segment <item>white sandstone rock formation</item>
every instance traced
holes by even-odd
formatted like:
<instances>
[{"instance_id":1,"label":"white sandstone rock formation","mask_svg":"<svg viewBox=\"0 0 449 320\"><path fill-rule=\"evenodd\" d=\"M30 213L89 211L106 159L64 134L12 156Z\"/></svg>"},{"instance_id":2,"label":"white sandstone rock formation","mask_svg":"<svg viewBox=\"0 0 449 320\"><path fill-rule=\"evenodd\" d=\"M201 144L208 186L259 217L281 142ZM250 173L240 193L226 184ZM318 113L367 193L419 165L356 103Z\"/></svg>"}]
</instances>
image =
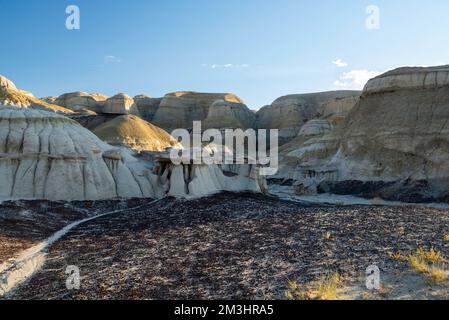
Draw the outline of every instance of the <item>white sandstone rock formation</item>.
<instances>
[{"instance_id":1,"label":"white sandstone rock formation","mask_svg":"<svg viewBox=\"0 0 449 320\"><path fill-rule=\"evenodd\" d=\"M221 100L216 100L210 107L206 118L202 124L204 130L209 129L219 129L234 128L244 129L253 128L255 125L255 114L249 110L247 106L242 103L238 103Z\"/></svg>"},{"instance_id":2,"label":"white sandstone rock formation","mask_svg":"<svg viewBox=\"0 0 449 320\"><path fill-rule=\"evenodd\" d=\"M223 101L227 103L243 105L243 101L235 95L231 94L197 93L198 92L174 92L166 95L162 100L159 107L153 117L152 123L170 132L174 129L183 128L192 128L193 121L202 121L207 118L211 107L216 101ZM238 118L235 122L241 121Z\"/></svg>"},{"instance_id":3,"label":"white sandstone rock formation","mask_svg":"<svg viewBox=\"0 0 449 320\"><path fill-rule=\"evenodd\" d=\"M284 180L298 180L304 182L301 175L298 176L298 169L301 165L305 166L307 160L314 162L312 166L316 165L314 155L309 159L304 157L304 154L313 150L320 150L316 148L323 144L327 149L327 144L332 142L332 138L330 141L326 141L326 137L340 124L330 119L314 119L306 123L301 129L298 135L293 139L279 148L279 170L275 177Z\"/></svg>"},{"instance_id":4,"label":"white sandstone rock formation","mask_svg":"<svg viewBox=\"0 0 449 320\"><path fill-rule=\"evenodd\" d=\"M44 97L40 98L41 100L50 104L55 104L55 101L59 98L56 96L46 96L48 97Z\"/></svg>"},{"instance_id":5,"label":"white sandstone rock formation","mask_svg":"<svg viewBox=\"0 0 449 320\"><path fill-rule=\"evenodd\" d=\"M388 91L400 89L431 89L441 87L447 87L449 84L449 65L444 66L430 67L409 67L399 68L385 73L369 81L364 89L364 95L387 92Z\"/></svg>"},{"instance_id":6,"label":"white sandstone rock formation","mask_svg":"<svg viewBox=\"0 0 449 320\"><path fill-rule=\"evenodd\" d=\"M357 97L361 93L357 91L333 91L317 93L290 95L278 98L271 105L261 108L257 113L257 128L262 129L279 129L279 140L280 145L284 144L291 140L297 136L302 126L310 120L320 117L323 113L326 106L334 100L350 97Z\"/></svg>"},{"instance_id":7,"label":"white sandstone rock formation","mask_svg":"<svg viewBox=\"0 0 449 320\"><path fill-rule=\"evenodd\" d=\"M12 81L1 75L0 76L0 90L4 91L8 91L12 90L14 91L18 91L18 89Z\"/></svg>"},{"instance_id":8,"label":"white sandstone rock formation","mask_svg":"<svg viewBox=\"0 0 449 320\"><path fill-rule=\"evenodd\" d=\"M138 152L145 151L164 151L168 148L182 148L181 144L176 141L172 136L162 129L155 126L150 123L145 121L134 115L122 115L115 118L96 127L93 131L99 138L108 143L115 146L123 146L128 147Z\"/></svg>"},{"instance_id":9,"label":"white sandstone rock formation","mask_svg":"<svg viewBox=\"0 0 449 320\"><path fill-rule=\"evenodd\" d=\"M0 175L2 183L0 187L0 198L9 199L87 200L105 199L119 197L155 197L158 193L153 188L147 168L133 159L127 152L114 149L105 143L101 142L95 135L74 121L62 116L43 111L10 107L1 107L0 112Z\"/></svg>"},{"instance_id":10,"label":"white sandstone rock formation","mask_svg":"<svg viewBox=\"0 0 449 320\"><path fill-rule=\"evenodd\" d=\"M171 172L169 180L170 184L168 195L186 197L194 197L208 195L219 192L224 190L234 192L246 191L259 192L263 191L263 185L258 174L257 168L255 166L250 169L231 176L225 175L224 171L217 165L169 165L167 169Z\"/></svg>"},{"instance_id":11,"label":"white sandstone rock formation","mask_svg":"<svg viewBox=\"0 0 449 320\"><path fill-rule=\"evenodd\" d=\"M50 111L68 114L73 112L72 111L63 107L54 104L48 103L42 100L35 98L30 92L18 89L14 83L6 78L0 75L0 105L11 105L18 106L24 108L30 108Z\"/></svg>"},{"instance_id":12,"label":"white sandstone rock formation","mask_svg":"<svg viewBox=\"0 0 449 320\"><path fill-rule=\"evenodd\" d=\"M181 181L175 180L178 172L173 173L173 165L160 165L134 157L131 151L125 148L115 148L102 141L91 132L80 125L75 121L52 112L9 106L0 106L0 200L21 199L78 200L97 200L101 199L141 197L158 198L165 196L172 190L178 190L174 185L185 184L186 196L202 196L204 192L232 190L236 191L249 190L257 191L257 181L250 177L241 176L237 178L221 177L217 171L217 166L191 165L180 166L188 173ZM216 187L206 190L201 187L205 185ZM249 188L238 190L236 186ZM219 181L209 181L219 177Z\"/></svg>"},{"instance_id":13,"label":"white sandstone rock formation","mask_svg":"<svg viewBox=\"0 0 449 320\"><path fill-rule=\"evenodd\" d=\"M149 122L151 122L152 121L157 110L158 110L162 100L162 98L153 98L143 95L138 95L133 98L141 117L145 120Z\"/></svg>"},{"instance_id":14,"label":"white sandstone rock formation","mask_svg":"<svg viewBox=\"0 0 449 320\"><path fill-rule=\"evenodd\" d=\"M103 108L102 112L108 114L116 114L123 115L130 114L139 115L138 109L133 99L124 93L121 93L107 99Z\"/></svg>"},{"instance_id":15,"label":"white sandstone rock formation","mask_svg":"<svg viewBox=\"0 0 449 320\"><path fill-rule=\"evenodd\" d=\"M72 93L67 93L60 96L55 99L51 97L49 101L53 100L52 104L53 103L65 107L74 111L79 111L85 109L101 113L104 107L106 101L108 97L100 94L91 94L83 92L74 92Z\"/></svg>"},{"instance_id":16,"label":"white sandstone rock formation","mask_svg":"<svg viewBox=\"0 0 449 320\"><path fill-rule=\"evenodd\" d=\"M325 134L299 144L296 150L289 150L287 158L296 160L296 166L290 166L290 176L296 183L317 188L322 191L376 195L388 198L414 201L421 200L449 199L449 168L447 164L449 160L449 82L447 82L448 66L428 68L401 68L387 73L371 80L367 84L360 100L347 117L343 125Z\"/></svg>"},{"instance_id":17,"label":"white sandstone rock formation","mask_svg":"<svg viewBox=\"0 0 449 320\"><path fill-rule=\"evenodd\" d=\"M360 98L360 95L351 96L340 98L335 98L324 104L322 115L323 118L332 117L343 117L345 118L358 102Z\"/></svg>"}]
</instances>

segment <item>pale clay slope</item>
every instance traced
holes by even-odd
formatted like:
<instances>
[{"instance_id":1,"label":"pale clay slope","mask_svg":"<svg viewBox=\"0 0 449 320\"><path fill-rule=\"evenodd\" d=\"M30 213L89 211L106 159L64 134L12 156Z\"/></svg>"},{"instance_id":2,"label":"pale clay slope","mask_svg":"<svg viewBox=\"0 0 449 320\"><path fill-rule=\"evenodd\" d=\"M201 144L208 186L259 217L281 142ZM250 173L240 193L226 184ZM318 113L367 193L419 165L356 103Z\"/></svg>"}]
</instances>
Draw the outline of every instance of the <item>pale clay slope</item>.
<instances>
[{"instance_id":1,"label":"pale clay slope","mask_svg":"<svg viewBox=\"0 0 449 320\"><path fill-rule=\"evenodd\" d=\"M329 132L317 135L308 140L298 143L295 150L289 149L282 155L284 159L280 177L293 179L309 188L312 193L315 187L322 182L356 181L378 181L382 182L425 181L429 184L428 191L431 196L438 197L444 196L449 190L448 184L449 172L447 161L449 157L449 82L446 82L448 67L436 67L432 68L403 68L389 72L369 81L365 88L360 101L349 114L342 126L338 126Z\"/></svg>"},{"instance_id":2,"label":"pale clay slope","mask_svg":"<svg viewBox=\"0 0 449 320\"><path fill-rule=\"evenodd\" d=\"M120 93L106 100L104 107L102 111L103 113L112 114L119 114L117 115L130 114L139 115L138 109L132 98L124 93Z\"/></svg>"},{"instance_id":3,"label":"pale clay slope","mask_svg":"<svg viewBox=\"0 0 449 320\"><path fill-rule=\"evenodd\" d=\"M18 90L14 83L5 77L0 75L0 90L12 90L16 91Z\"/></svg>"},{"instance_id":4,"label":"pale clay slope","mask_svg":"<svg viewBox=\"0 0 449 320\"><path fill-rule=\"evenodd\" d=\"M93 131L100 139L112 145L128 147L138 152L145 151L164 151L168 148L174 147L179 149L183 147L174 138L162 129L155 126L150 123L143 120L136 116L130 115L122 115L124 116L119 116L95 128Z\"/></svg>"},{"instance_id":5,"label":"pale clay slope","mask_svg":"<svg viewBox=\"0 0 449 320\"><path fill-rule=\"evenodd\" d=\"M256 118L255 114L248 109L247 106L241 103L236 103L223 100L218 100L210 106L206 119L202 123L204 129L217 129L236 128L245 130L254 127Z\"/></svg>"},{"instance_id":6,"label":"pale clay slope","mask_svg":"<svg viewBox=\"0 0 449 320\"><path fill-rule=\"evenodd\" d=\"M0 100L0 186L0 199L93 200L102 199L143 197L160 198L166 195L193 197L201 196L221 191L260 191L256 168L251 169L250 174L227 177L217 165L174 165L145 160L135 157L130 149L113 147L102 141L94 134L75 121L54 112L69 114L73 111L31 97L18 90L12 82L2 77L0 92L10 100ZM104 96L76 93L66 95L61 101L76 109L78 103L105 102L102 110L119 117L116 122L121 123L119 114L138 113L139 111L133 99L123 93L105 100ZM118 128L113 128L119 135L125 133L125 142L129 142L126 132L135 134L136 125L143 128L143 135L131 138L138 145L141 137L151 147L159 150L179 145L165 132L134 116L127 116L126 119L134 119L133 124L126 123L124 133Z\"/></svg>"},{"instance_id":7,"label":"pale clay slope","mask_svg":"<svg viewBox=\"0 0 449 320\"><path fill-rule=\"evenodd\" d=\"M143 119L149 122L151 122L156 112L157 111L162 100L162 98L155 98L149 97L145 95L138 95L133 98L137 108L142 118Z\"/></svg>"},{"instance_id":8,"label":"pale clay slope","mask_svg":"<svg viewBox=\"0 0 449 320\"><path fill-rule=\"evenodd\" d=\"M169 131L180 128L192 128L194 121L203 121L203 127L220 129L227 128L236 128L247 129L255 126L255 113L250 111L240 98L232 94L226 93L177 92L168 94L161 98L153 98L143 95L139 95L132 98L122 93L109 98L102 95L79 92L65 94L56 98L49 98L49 100L75 111L93 111L99 114L138 115L143 119Z\"/></svg>"},{"instance_id":9,"label":"pale clay slope","mask_svg":"<svg viewBox=\"0 0 449 320\"><path fill-rule=\"evenodd\" d=\"M72 120L57 114L38 110L1 106L0 111L0 181L0 199L88 200L140 197L160 198L167 194L191 196L199 196L224 190L235 191L245 190L260 191L257 180L247 176L226 177L218 167L198 165L185 171L186 166L178 166L186 175L181 179L179 174L170 174L178 168L171 164L159 170L157 174L153 173L154 166L152 162L137 159L126 149L117 149L103 142L91 132ZM184 192L179 192L174 186L184 185Z\"/></svg>"},{"instance_id":10,"label":"pale clay slope","mask_svg":"<svg viewBox=\"0 0 449 320\"><path fill-rule=\"evenodd\" d=\"M118 197L149 196L156 196L151 181L143 175L145 168L139 165L128 155L112 148L98 139L94 134L83 128L73 120L58 115L28 109L2 108L0 112L0 120L1 124L0 135L1 146L0 173L3 182L0 188L0 197L7 199L41 199L64 200L104 199Z\"/></svg>"},{"instance_id":11,"label":"pale clay slope","mask_svg":"<svg viewBox=\"0 0 449 320\"><path fill-rule=\"evenodd\" d=\"M100 94L94 93L93 94L82 92L65 93L57 98L48 98L48 101L54 101L54 103L65 107L75 111L92 111L101 114L125 115L130 114L139 115L139 109L137 104L134 99L124 93L120 93L112 97L108 97Z\"/></svg>"},{"instance_id":12,"label":"pale clay slope","mask_svg":"<svg viewBox=\"0 0 449 320\"><path fill-rule=\"evenodd\" d=\"M324 112L329 113L341 112L338 108L345 110L351 109L355 104L360 94L360 91L331 91L318 93L290 95L278 98L271 105L261 108L257 113L256 127L262 129L279 129L279 143L282 145L294 139L299 133L303 125L310 120L320 117Z\"/></svg>"},{"instance_id":13,"label":"pale clay slope","mask_svg":"<svg viewBox=\"0 0 449 320\"><path fill-rule=\"evenodd\" d=\"M68 114L73 112L72 111L63 107L53 104L44 101L36 98L29 92L22 90L18 89L14 83L8 79L0 75L0 105L11 105L18 106L24 108L31 108L40 110L44 110L62 113Z\"/></svg>"},{"instance_id":14,"label":"pale clay slope","mask_svg":"<svg viewBox=\"0 0 449 320\"><path fill-rule=\"evenodd\" d=\"M318 117L322 115L329 116L336 114L347 114L356 103L360 95L359 91L338 91L284 96L275 100L272 105L263 108L256 113L250 110L238 96L228 93L207 93L182 91L168 94L161 98L153 98L143 95L132 98L123 93L110 98L95 94L77 93L65 94L54 101L75 111L91 110L101 114L114 114L121 115L130 114L139 115L143 119L170 132L177 128L193 128L193 121L202 121L202 130L231 128L248 129L280 129L280 143L284 144L297 136L301 128L307 121Z\"/></svg>"},{"instance_id":15,"label":"pale clay slope","mask_svg":"<svg viewBox=\"0 0 449 320\"><path fill-rule=\"evenodd\" d=\"M253 113L246 107L241 99L233 94L225 93L216 93L178 92L165 95L151 121L154 124L169 131L179 128L192 128L193 121L204 121L216 126L217 129L229 127L234 127L245 126L252 121ZM217 116L217 112L216 107L220 105L226 110L220 111L225 117L221 121Z\"/></svg>"},{"instance_id":16,"label":"pale clay slope","mask_svg":"<svg viewBox=\"0 0 449 320\"><path fill-rule=\"evenodd\" d=\"M74 111L77 111L87 109L96 112L101 112L108 97L100 94L91 94L83 92L75 92L71 93L67 93L55 98L52 97L48 98L48 102L52 102L58 105L63 106Z\"/></svg>"},{"instance_id":17,"label":"pale clay slope","mask_svg":"<svg viewBox=\"0 0 449 320\"><path fill-rule=\"evenodd\" d=\"M400 89L430 89L438 87L449 86L449 65L445 66L429 67L422 68L418 67L408 67L400 68L390 71L371 80L367 84L364 89L364 94L380 93L391 90Z\"/></svg>"}]
</instances>

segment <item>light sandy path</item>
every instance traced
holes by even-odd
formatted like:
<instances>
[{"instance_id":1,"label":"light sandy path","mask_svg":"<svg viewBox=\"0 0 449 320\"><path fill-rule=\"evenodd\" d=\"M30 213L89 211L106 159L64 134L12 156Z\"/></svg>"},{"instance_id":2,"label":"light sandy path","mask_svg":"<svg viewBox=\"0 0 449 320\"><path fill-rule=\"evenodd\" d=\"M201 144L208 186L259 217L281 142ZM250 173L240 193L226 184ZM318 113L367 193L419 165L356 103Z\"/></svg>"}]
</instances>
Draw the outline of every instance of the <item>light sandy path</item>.
<instances>
[{"instance_id":1,"label":"light sandy path","mask_svg":"<svg viewBox=\"0 0 449 320\"><path fill-rule=\"evenodd\" d=\"M284 200L304 203L337 205L341 206L362 205L371 205L394 206L412 206L410 207L421 206L437 209L449 209L449 204L441 203L409 203L397 201L390 201L379 199L369 199L348 195L340 195L324 193L325 194L305 195L296 195L293 188L289 186L280 186L277 185L269 187L269 192L273 195L278 197Z\"/></svg>"},{"instance_id":2,"label":"light sandy path","mask_svg":"<svg viewBox=\"0 0 449 320\"><path fill-rule=\"evenodd\" d=\"M49 248L56 242L72 230L80 225L93 220L110 215L126 212L143 208L143 207L152 205L160 201L162 199L158 199L148 203L131 208L117 210L101 214L96 216L83 219L72 223L61 229L45 240L34 246L21 252L18 257L10 261L0 265L0 298L4 297L18 286L28 280L44 265Z\"/></svg>"}]
</instances>

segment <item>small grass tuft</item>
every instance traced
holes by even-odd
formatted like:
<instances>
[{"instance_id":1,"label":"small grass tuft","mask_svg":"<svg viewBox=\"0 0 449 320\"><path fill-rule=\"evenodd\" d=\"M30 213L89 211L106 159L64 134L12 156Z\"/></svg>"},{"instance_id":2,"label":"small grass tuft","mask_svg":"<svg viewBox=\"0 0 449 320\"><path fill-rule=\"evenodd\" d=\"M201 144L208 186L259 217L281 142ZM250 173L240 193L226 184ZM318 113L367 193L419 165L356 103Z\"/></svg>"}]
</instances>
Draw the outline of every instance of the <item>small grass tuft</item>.
<instances>
[{"instance_id":1,"label":"small grass tuft","mask_svg":"<svg viewBox=\"0 0 449 320\"><path fill-rule=\"evenodd\" d=\"M337 273L324 275L320 280L313 284L312 288L305 290L299 286L296 282L292 281L288 283L289 288L286 292L285 295L288 300L339 300L338 290L342 285L343 282L341 276Z\"/></svg>"},{"instance_id":2,"label":"small grass tuft","mask_svg":"<svg viewBox=\"0 0 449 320\"><path fill-rule=\"evenodd\" d=\"M396 253L390 253L390 256L393 260L402 262L407 261L408 258L400 253L398 252Z\"/></svg>"},{"instance_id":3,"label":"small grass tuft","mask_svg":"<svg viewBox=\"0 0 449 320\"><path fill-rule=\"evenodd\" d=\"M428 251L427 251L422 248L418 248L417 251L417 255L427 262L430 263L437 263L444 262L445 260L439 251L434 250L433 248Z\"/></svg>"},{"instance_id":4,"label":"small grass tuft","mask_svg":"<svg viewBox=\"0 0 449 320\"><path fill-rule=\"evenodd\" d=\"M326 241L330 241L333 240L333 236L331 232L327 231L329 232L327 232L324 234L324 238Z\"/></svg>"},{"instance_id":5,"label":"small grass tuft","mask_svg":"<svg viewBox=\"0 0 449 320\"><path fill-rule=\"evenodd\" d=\"M432 284L439 284L448 280L448 271L444 269L444 264L447 260L442 256L440 252L433 249L427 251L422 248L418 248L415 254L409 255L409 262L412 269L417 272L426 275Z\"/></svg>"},{"instance_id":6,"label":"small grass tuft","mask_svg":"<svg viewBox=\"0 0 449 320\"><path fill-rule=\"evenodd\" d=\"M342 286L342 281L341 276L337 273L334 274L325 276L318 282L318 289L316 294L316 298L319 300L337 300L338 298L337 290Z\"/></svg>"},{"instance_id":7,"label":"small grass tuft","mask_svg":"<svg viewBox=\"0 0 449 320\"><path fill-rule=\"evenodd\" d=\"M441 267L431 266L428 271L428 275L432 284L439 284L445 282L447 279L448 281L448 272L443 269L439 268Z\"/></svg>"},{"instance_id":8,"label":"small grass tuft","mask_svg":"<svg viewBox=\"0 0 449 320\"><path fill-rule=\"evenodd\" d=\"M297 282L293 281L289 281L288 284L289 289L285 292L285 296L287 300L312 300L312 297L308 291L304 290L301 289Z\"/></svg>"},{"instance_id":9,"label":"small grass tuft","mask_svg":"<svg viewBox=\"0 0 449 320\"><path fill-rule=\"evenodd\" d=\"M411 268L417 272L420 273L426 273L428 270L428 265L423 259L418 256L414 255L411 255L409 258Z\"/></svg>"},{"instance_id":10,"label":"small grass tuft","mask_svg":"<svg viewBox=\"0 0 449 320\"><path fill-rule=\"evenodd\" d=\"M447 234L446 236L445 234L444 240L449 243L449 234Z\"/></svg>"}]
</instances>

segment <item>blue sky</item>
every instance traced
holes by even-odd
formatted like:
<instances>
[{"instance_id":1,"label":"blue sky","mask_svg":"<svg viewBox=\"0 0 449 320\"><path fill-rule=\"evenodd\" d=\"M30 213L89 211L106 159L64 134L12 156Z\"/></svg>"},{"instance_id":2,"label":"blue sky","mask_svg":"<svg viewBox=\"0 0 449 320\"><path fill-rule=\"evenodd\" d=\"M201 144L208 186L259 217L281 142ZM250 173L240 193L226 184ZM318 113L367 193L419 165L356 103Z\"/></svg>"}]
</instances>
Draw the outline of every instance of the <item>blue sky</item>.
<instances>
[{"instance_id":1,"label":"blue sky","mask_svg":"<svg viewBox=\"0 0 449 320\"><path fill-rule=\"evenodd\" d=\"M145 94L156 97L172 91L187 90L211 92L233 92L243 98L250 108L257 109L286 94L360 87L366 77L395 67L407 65L431 65L449 63L449 44L447 40L449 0L319 0L125 0L51 0L41 1L19 0L0 0L0 34L2 45L0 52L0 73L11 79L21 88L31 91L37 96L58 95L65 92L78 91L99 92L109 95L126 91L129 95ZM81 30L67 30L65 26L67 5L79 5L81 13ZM380 30L368 30L365 26L367 5L377 5L380 10Z\"/></svg>"}]
</instances>

